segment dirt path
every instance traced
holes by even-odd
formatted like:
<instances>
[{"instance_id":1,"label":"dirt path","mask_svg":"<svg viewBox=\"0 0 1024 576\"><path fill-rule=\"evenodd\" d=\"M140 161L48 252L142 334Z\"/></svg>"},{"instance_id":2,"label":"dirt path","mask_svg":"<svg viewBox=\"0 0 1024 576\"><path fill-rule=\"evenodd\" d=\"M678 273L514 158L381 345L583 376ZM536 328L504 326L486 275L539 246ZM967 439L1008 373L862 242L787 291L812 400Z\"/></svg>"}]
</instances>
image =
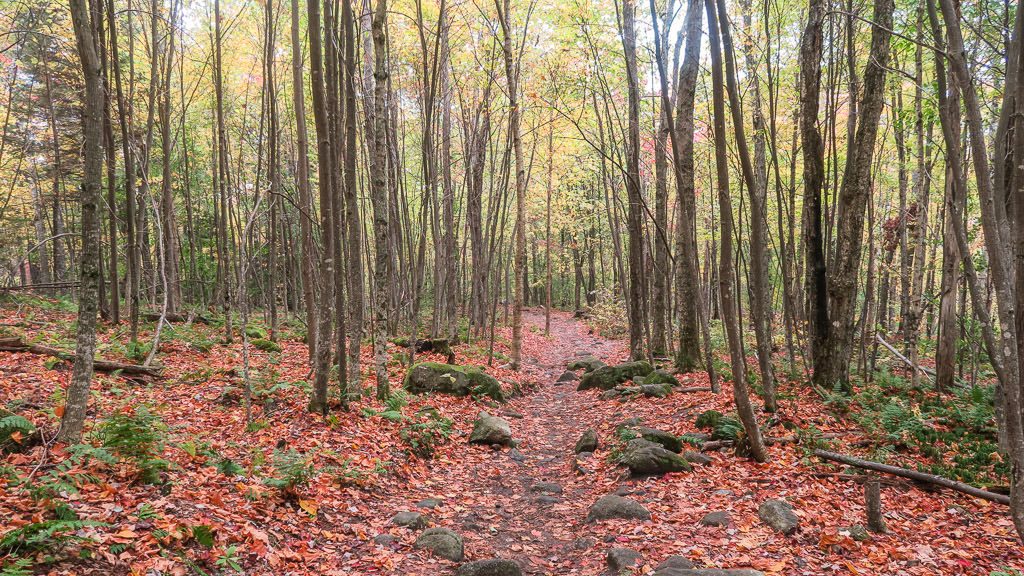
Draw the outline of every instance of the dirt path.
<instances>
[{"instance_id":1,"label":"dirt path","mask_svg":"<svg viewBox=\"0 0 1024 576\"><path fill-rule=\"evenodd\" d=\"M434 525L450 528L464 536L467 560L497 557L515 559L524 569L524 574L595 574L603 561L603 555L592 549L596 542L583 522L592 500L587 487L594 480L573 472L574 446L581 433L594 424L585 418L590 400L575 390L575 383L559 384L555 381L574 357L590 354L602 359L616 360L622 353L621 343L590 335L584 325L567 314L553 315L549 342L535 358L525 358L523 369L527 381L537 381L539 388L499 409L497 414L510 422L518 448L497 450L468 446L457 461L435 465L435 477L422 485L423 491L409 498L409 506L415 507L419 498L438 498L443 503L425 512L436 520ZM414 550L399 567L411 574L434 574L442 570L434 559ZM525 327L535 335L543 333L544 314L528 310L524 315Z\"/></svg>"}]
</instances>

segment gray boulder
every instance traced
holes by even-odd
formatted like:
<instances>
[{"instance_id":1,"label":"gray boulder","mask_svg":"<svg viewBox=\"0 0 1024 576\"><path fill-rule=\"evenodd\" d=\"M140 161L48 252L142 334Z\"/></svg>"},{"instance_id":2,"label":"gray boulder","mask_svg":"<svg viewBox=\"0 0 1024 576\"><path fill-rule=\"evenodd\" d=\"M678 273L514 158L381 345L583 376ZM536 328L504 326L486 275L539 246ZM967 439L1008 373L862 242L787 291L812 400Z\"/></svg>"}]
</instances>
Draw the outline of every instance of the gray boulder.
<instances>
[{"instance_id":1,"label":"gray boulder","mask_svg":"<svg viewBox=\"0 0 1024 576\"><path fill-rule=\"evenodd\" d=\"M531 491L539 493L550 494L561 494L563 491L562 485L551 482L538 482L531 486Z\"/></svg>"},{"instance_id":2,"label":"gray boulder","mask_svg":"<svg viewBox=\"0 0 1024 576\"><path fill-rule=\"evenodd\" d=\"M598 436L596 430L592 428L585 430L576 443L574 449L575 453L590 452L595 452L598 446Z\"/></svg>"},{"instance_id":3,"label":"gray boulder","mask_svg":"<svg viewBox=\"0 0 1024 576\"><path fill-rule=\"evenodd\" d=\"M417 530L425 528L429 523L429 522L426 516L418 512L408 511L398 512L392 519L391 523L395 525L409 528L413 530Z\"/></svg>"},{"instance_id":4,"label":"gray boulder","mask_svg":"<svg viewBox=\"0 0 1024 576\"><path fill-rule=\"evenodd\" d=\"M612 366L602 366L586 373L581 379L577 389L581 391L591 389L610 390L629 380L650 374L654 369L648 361L634 361Z\"/></svg>"},{"instance_id":5,"label":"gray boulder","mask_svg":"<svg viewBox=\"0 0 1024 576\"><path fill-rule=\"evenodd\" d=\"M444 502L438 498L426 498L417 502L416 502L415 506L419 508L433 509L439 507Z\"/></svg>"},{"instance_id":6,"label":"gray boulder","mask_svg":"<svg viewBox=\"0 0 1024 576\"><path fill-rule=\"evenodd\" d=\"M456 573L456 576L522 576L521 568L513 561L505 559L487 559L468 563L460 566Z\"/></svg>"},{"instance_id":7,"label":"gray boulder","mask_svg":"<svg viewBox=\"0 0 1024 576\"><path fill-rule=\"evenodd\" d=\"M591 355L587 355L577 359L568 364L568 370L573 371L582 369L587 373L592 372L602 367L606 366L606 364Z\"/></svg>"},{"instance_id":8,"label":"gray boulder","mask_svg":"<svg viewBox=\"0 0 1024 576\"><path fill-rule=\"evenodd\" d=\"M688 451L683 453L683 457L692 464L707 465L713 462L712 458L704 454L697 452L692 451Z\"/></svg>"},{"instance_id":9,"label":"gray boulder","mask_svg":"<svg viewBox=\"0 0 1024 576\"><path fill-rule=\"evenodd\" d=\"M458 562L462 561L464 554L463 540L461 536L451 530L443 528L431 528L424 531L416 540L414 546L418 549L425 550L434 555L453 561Z\"/></svg>"},{"instance_id":10,"label":"gray boulder","mask_svg":"<svg viewBox=\"0 0 1024 576\"><path fill-rule=\"evenodd\" d=\"M431 393L437 393L458 396L466 396L471 395L486 396L498 401L504 401L504 396L502 392L500 382L477 367L467 366L461 366L432 362L424 362L414 365L408 372L403 384L406 390L416 394Z\"/></svg>"},{"instance_id":11,"label":"gray boulder","mask_svg":"<svg viewBox=\"0 0 1024 576\"><path fill-rule=\"evenodd\" d=\"M474 423L474 427L470 437L470 443L485 444L491 445L495 444L502 445L510 445L512 442L512 435L509 423L503 419L489 414L485 411L481 411L477 419Z\"/></svg>"},{"instance_id":12,"label":"gray boulder","mask_svg":"<svg viewBox=\"0 0 1024 576\"><path fill-rule=\"evenodd\" d=\"M597 500L591 507L588 514L587 521L591 522L610 519L628 519L649 520L651 516L650 512L639 503L631 499L615 495L607 495Z\"/></svg>"},{"instance_id":13,"label":"gray boulder","mask_svg":"<svg viewBox=\"0 0 1024 576\"><path fill-rule=\"evenodd\" d=\"M579 381L579 376L575 372L568 370L560 375L556 382L559 383Z\"/></svg>"},{"instance_id":14,"label":"gray boulder","mask_svg":"<svg viewBox=\"0 0 1024 576\"><path fill-rule=\"evenodd\" d=\"M667 384L671 386L679 386L680 384L677 378L670 373L664 370L658 369L643 377L638 383L650 385L661 384Z\"/></svg>"},{"instance_id":15,"label":"gray boulder","mask_svg":"<svg viewBox=\"0 0 1024 576\"><path fill-rule=\"evenodd\" d=\"M619 547L609 549L606 556L606 562L609 568L612 572L617 574L622 571L627 570L635 566L641 557L640 553L632 549Z\"/></svg>"},{"instance_id":16,"label":"gray boulder","mask_svg":"<svg viewBox=\"0 0 1024 576\"><path fill-rule=\"evenodd\" d=\"M691 471L691 466L683 457L666 449L660 445L642 438L637 438L628 442L623 452L619 458L619 463L627 467L634 476L659 475L674 472Z\"/></svg>"},{"instance_id":17,"label":"gray boulder","mask_svg":"<svg viewBox=\"0 0 1024 576\"><path fill-rule=\"evenodd\" d=\"M758 511L759 518L777 532L788 535L796 531L799 525L799 519L793 510L792 506L786 501L781 499L772 499L764 502L759 506Z\"/></svg>"},{"instance_id":18,"label":"gray boulder","mask_svg":"<svg viewBox=\"0 0 1024 576\"><path fill-rule=\"evenodd\" d=\"M693 563L683 556L673 555L668 558L659 564L654 573L655 576L677 576L683 570L688 570L693 568Z\"/></svg>"},{"instance_id":19,"label":"gray boulder","mask_svg":"<svg viewBox=\"0 0 1024 576\"><path fill-rule=\"evenodd\" d=\"M632 429L635 432L642 438L660 445L664 448L675 453L681 453L683 444L679 437L666 431L654 428L640 426Z\"/></svg>"},{"instance_id":20,"label":"gray boulder","mask_svg":"<svg viewBox=\"0 0 1024 576\"><path fill-rule=\"evenodd\" d=\"M701 519L699 523L704 526L721 527L726 527L730 525L731 521L731 515L726 511L715 511L707 514Z\"/></svg>"}]
</instances>

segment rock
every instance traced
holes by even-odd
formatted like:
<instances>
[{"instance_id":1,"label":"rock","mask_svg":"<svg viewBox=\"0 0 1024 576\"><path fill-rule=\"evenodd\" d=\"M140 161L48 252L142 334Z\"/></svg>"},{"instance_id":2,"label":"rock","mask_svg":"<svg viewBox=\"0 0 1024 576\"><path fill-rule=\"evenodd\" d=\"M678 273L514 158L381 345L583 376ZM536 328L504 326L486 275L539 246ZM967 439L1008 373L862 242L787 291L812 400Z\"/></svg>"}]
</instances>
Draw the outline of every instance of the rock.
<instances>
[{"instance_id":1,"label":"rock","mask_svg":"<svg viewBox=\"0 0 1024 576\"><path fill-rule=\"evenodd\" d=\"M691 465L679 455L664 448L660 445L638 437L628 442L622 454L619 458L619 463L629 468L633 475L659 475L674 472L691 471Z\"/></svg>"},{"instance_id":2,"label":"rock","mask_svg":"<svg viewBox=\"0 0 1024 576\"><path fill-rule=\"evenodd\" d=\"M443 501L437 498L428 498L421 500L415 504L416 507L421 508L431 509L436 508L442 505Z\"/></svg>"},{"instance_id":3,"label":"rock","mask_svg":"<svg viewBox=\"0 0 1024 576\"><path fill-rule=\"evenodd\" d=\"M792 507L787 501L779 499L774 499L763 502L758 509L758 514L760 519L776 531L787 535L791 534L797 530L799 525L799 519L794 512Z\"/></svg>"},{"instance_id":4,"label":"rock","mask_svg":"<svg viewBox=\"0 0 1024 576\"><path fill-rule=\"evenodd\" d=\"M561 494L563 490L562 486L556 483L548 482L539 482L531 486L531 491L548 494Z\"/></svg>"},{"instance_id":5,"label":"rock","mask_svg":"<svg viewBox=\"0 0 1024 576\"><path fill-rule=\"evenodd\" d=\"M510 459L517 462L521 463L526 460L526 456L517 449L513 448L507 452Z\"/></svg>"},{"instance_id":6,"label":"rock","mask_svg":"<svg viewBox=\"0 0 1024 576\"><path fill-rule=\"evenodd\" d=\"M574 449L576 453L588 452L593 453L598 447L598 436L596 430L590 427L589 429L585 430L576 443Z\"/></svg>"},{"instance_id":7,"label":"rock","mask_svg":"<svg viewBox=\"0 0 1024 576\"><path fill-rule=\"evenodd\" d=\"M606 562L609 568L612 572L617 574L622 571L634 567L638 562L641 557L640 553L632 549L619 547L621 548L612 548L608 550L606 557Z\"/></svg>"},{"instance_id":8,"label":"rock","mask_svg":"<svg viewBox=\"0 0 1024 576\"><path fill-rule=\"evenodd\" d=\"M648 361L637 361L624 363L616 366L602 366L586 373L580 381L577 390L595 389L610 390L627 381L640 376L646 376L652 372L653 368Z\"/></svg>"},{"instance_id":9,"label":"rock","mask_svg":"<svg viewBox=\"0 0 1024 576\"><path fill-rule=\"evenodd\" d=\"M489 414L485 411L480 411L469 440L470 443L487 444L510 445L512 442L512 435L510 426L506 420Z\"/></svg>"},{"instance_id":10,"label":"rock","mask_svg":"<svg viewBox=\"0 0 1024 576\"><path fill-rule=\"evenodd\" d=\"M520 568L514 561L503 559L490 559L471 562L460 566L456 573L456 576L521 576L522 573Z\"/></svg>"},{"instance_id":11,"label":"rock","mask_svg":"<svg viewBox=\"0 0 1024 576\"><path fill-rule=\"evenodd\" d=\"M581 452L575 455L572 466L573 471L580 474L587 474L591 471L585 466L585 462L590 459L593 455L591 452Z\"/></svg>"},{"instance_id":12,"label":"rock","mask_svg":"<svg viewBox=\"0 0 1024 576\"><path fill-rule=\"evenodd\" d=\"M692 464L707 465L713 462L712 458L704 454L697 452L691 451L687 451L683 453L684 460L685 459Z\"/></svg>"},{"instance_id":13,"label":"rock","mask_svg":"<svg viewBox=\"0 0 1024 576\"><path fill-rule=\"evenodd\" d=\"M858 542L864 542L873 539L870 533L863 525L855 524L846 529L852 539Z\"/></svg>"},{"instance_id":14,"label":"rock","mask_svg":"<svg viewBox=\"0 0 1024 576\"><path fill-rule=\"evenodd\" d=\"M706 514L699 522L702 526L722 527L728 527L731 522L731 515L726 511L716 511Z\"/></svg>"},{"instance_id":15,"label":"rock","mask_svg":"<svg viewBox=\"0 0 1024 576\"><path fill-rule=\"evenodd\" d=\"M388 547L392 546L397 543L397 538L389 534L381 534L374 537L374 542L379 545L383 546Z\"/></svg>"},{"instance_id":16,"label":"rock","mask_svg":"<svg viewBox=\"0 0 1024 576\"><path fill-rule=\"evenodd\" d=\"M575 372L567 370L560 375L556 382L562 383L565 382L572 382L580 380L578 376Z\"/></svg>"},{"instance_id":17,"label":"rock","mask_svg":"<svg viewBox=\"0 0 1024 576\"><path fill-rule=\"evenodd\" d=\"M617 387L611 390L607 390L601 393L600 398L603 400L612 400L624 396L625 390L621 387Z\"/></svg>"},{"instance_id":18,"label":"rock","mask_svg":"<svg viewBox=\"0 0 1024 576\"><path fill-rule=\"evenodd\" d=\"M437 556L453 561L458 562L462 561L464 554L463 541L461 536L454 532L445 528L430 528L421 533L415 542L415 548L425 550Z\"/></svg>"},{"instance_id":19,"label":"rock","mask_svg":"<svg viewBox=\"0 0 1024 576\"><path fill-rule=\"evenodd\" d=\"M648 385L665 384L672 386L679 386L680 384L674 375L664 370L658 369L645 376L645 377L637 383Z\"/></svg>"},{"instance_id":20,"label":"rock","mask_svg":"<svg viewBox=\"0 0 1024 576\"><path fill-rule=\"evenodd\" d=\"M672 568L665 570L656 570L652 576L765 576L762 572L756 570L744 569L681 569Z\"/></svg>"},{"instance_id":21,"label":"rock","mask_svg":"<svg viewBox=\"0 0 1024 576\"><path fill-rule=\"evenodd\" d=\"M688 570L693 568L693 563L683 556L673 555L668 558L658 565L653 574L655 576L676 576L684 570Z\"/></svg>"},{"instance_id":22,"label":"rock","mask_svg":"<svg viewBox=\"0 0 1024 576\"><path fill-rule=\"evenodd\" d=\"M631 429L644 439L659 444L664 448L675 453L682 452L683 444L679 437L666 431L648 427L640 426Z\"/></svg>"},{"instance_id":23,"label":"rock","mask_svg":"<svg viewBox=\"0 0 1024 576\"><path fill-rule=\"evenodd\" d=\"M672 393L672 386L669 384L648 384L646 383L639 386L640 392L642 394L646 397L651 397L662 398L666 397Z\"/></svg>"},{"instance_id":24,"label":"rock","mask_svg":"<svg viewBox=\"0 0 1024 576\"><path fill-rule=\"evenodd\" d=\"M577 359L568 364L568 370L573 371L583 369L585 373L589 373L606 366L606 364L591 355L587 355Z\"/></svg>"},{"instance_id":25,"label":"rock","mask_svg":"<svg viewBox=\"0 0 1024 576\"><path fill-rule=\"evenodd\" d=\"M541 495L536 498L536 503L544 505L552 505L560 502L560 499L554 496L548 495Z\"/></svg>"},{"instance_id":26,"label":"rock","mask_svg":"<svg viewBox=\"0 0 1024 576\"><path fill-rule=\"evenodd\" d=\"M601 366L592 371L585 373L577 387L578 392L591 389L610 390L625 380L620 380L615 367L609 366Z\"/></svg>"},{"instance_id":27,"label":"rock","mask_svg":"<svg viewBox=\"0 0 1024 576\"><path fill-rule=\"evenodd\" d=\"M504 401L504 396L502 392L500 382L477 367L467 366L461 366L432 362L422 362L415 365L408 371L403 385L409 391L416 394L429 393L438 393L459 396L475 395L486 396L498 401Z\"/></svg>"},{"instance_id":28,"label":"rock","mask_svg":"<svg viewBox=\"0 0 1024 576\"><path fill-rule=\"evenodd\" d=\"M639 503L631 499L613 495L607 495L597 500L591 507L588 514L587 521L591 522L610 519L628 519L649 520L651 516L650 512Z\"/></svg>"},{"instance_id":29,"label":"rock","mask_svg":"<svg viewBox=\"0 0 1024 576\"><path fill-rule=\"evenodd\" d=\"M418 512L408 511L398 512L392 519L391 523L395 525L409 528L415 530L426 528L429 522L426 516Z\"/></svg>"}]
</instances>

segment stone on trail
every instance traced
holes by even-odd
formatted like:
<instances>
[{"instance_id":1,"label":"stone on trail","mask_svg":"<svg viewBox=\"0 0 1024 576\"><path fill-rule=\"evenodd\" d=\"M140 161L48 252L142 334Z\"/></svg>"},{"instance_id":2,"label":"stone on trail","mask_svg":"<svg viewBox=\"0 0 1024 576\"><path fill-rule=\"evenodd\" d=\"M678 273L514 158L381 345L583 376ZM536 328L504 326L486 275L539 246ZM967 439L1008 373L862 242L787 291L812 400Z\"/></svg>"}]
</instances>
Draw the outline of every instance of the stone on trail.
<instances>
[{"instance_id":1,"label":"stone on trail","mask_svg":"<svg viewBox=\"0 0 1024 576\"><path fill-rule=\"evenodd\" d=\"M539 482L530 487L533 492L549 494L561 494L563 490L562 486L556 483L550 482Z\"/></svg>"},{"instance_id":2,"label":"stone on trail","mask_svg":"<svg viewBox=\"0 0 1024 576\"><path fill-rule=\"evenodd\" d=\"M456 576L521 576L522 573L520 568L515 562L505 559L487 559L468 563L460 566L456 573Z\"/></svg>"},{"instance_id":3,"label":"stone on trail","mask_svg":"<svg viewBox=\"0 0 1024 576\"><path fill-rule=\"evenodd\" d=\"M417 502L415 505L416 507L421 508L431 509L439 507L444 502L438 498L427 498Z\"/></svg>"},{"instance_id":4,"label":"stone on trail","mask_svg":"<svg viewBox=\"0 0 1024 576\"><path fill-rule=\"evenodd\" d=\"M572 469L575 472L579 474L590 474L590 469L585 464L587 460L589 460L593 457L593 453L589 452L581 452L576 454L573 460Z\"/></svg>"},{"instance_id":5,"label":"stone on trail","mask_svg":"<svg viewBox=\"0 0 1024 576\"><path fill-rule=\"evenodd\" d=\"M628 519L649 520L651 516L650 512L639 503L631 499L613 495L607 495L597 500L591 507L588 514L587 521L590 522L612 519Z\"/></svg>"},{"instance_id":6,"label":"stone on trail","mask_svg":"<svg viewBox=\"0 0 1024 576\"><path fill-rule=\"evenodd\" d=\"M693 563L688 559L682 556L674 555L669 557L658 565L654 573L655 576L676 576L682 570L688 570L693 568Z\"/></svg>"},{"instance_id":7,"label":"stone on trail","mask_svg":"<svg viewBox=\"0 0 1024 576\"><path fill-rule=\"evenodd\" d=\"M675 453L681 453L683 444L679 437L666 431L658 429L642 426L632 428L641 438L661 445L662 447Z\"/></svg>"},{"instance_id":8,"label":"stone on trail","mask_svg":"<svg viewBox=\"0 0 1024 576\"><path fill-rule=\"evenodd\" d=\"M748 569L671 569L667 571L657 570L653 573L653 576L764 576L764 572Z\"/></svg>"},{"instance_id":9,"label":"stone on trail","mask_svg":"<svg viewBox=\"0 0 1024 576\"><path fill-rule=\"evenodd\" d=\"M799 525L799 519L793 510L792 506L786 501L781 499L772 499L764 502L759 506L758 511L759 518L777 532L788 535L796 531Z\"/></svg>"},{"instance_id":10,"label":"stone on trail","mask_svg":"<svg viewBox=\"0 0 1024 576\"><path fill-rule=\"evenodd\" d=\"M701 519L699 523L704 526L719 527L728 527L731 523L731 514L727 511L715 511L707 514Z\"/></svg>"},{"instance_id":11,"label":"stone on trail","mask_svg":"<svg viewBox=\"0 0 1024 576\"><path fill-rule=\"evenodd\" d=\"M586 373L590 373L607 365L605 363L591 355L587 355L570 362L567 367L569 371L582 370Z\"/></svg>"},{"instance_id":12,"label":"stone on trail","mask_svg":"<svg viewBox=\"0 0 1024 576\"><path fill-rule=\"evenodd\" d=\"M691 465L681 456L664 448L660 445L642 438L637 438L629 441L619 459L619 463L629 468L633 476L660 475L673 472L691 471Z\"/></svg>"},{"instance_id":13,"label":"stone on trail","mask_svg":"<svg viewBox=\"0 0 1024 576\"><path fill-rule=\"evenodd\" d=\"M403 384L406 390L415 394L436 393L458 396L466 396L471 395L486 396L498 401L505 401L500 382L479 368L471 366L461 366L432 362L422 362L416 364L408 371Z\"/></svg>"},{"instance_id":14,"label":"stone on trail","mask_svg":"<svg viewBox=\"0 0 1024 576\"><path fill-rule=\"evenodd\" d=\"M398 513L392 518L391 523L395 525L409 528L413 530L425 529L429 522L426 516L418 512L408 511L403 511Z\"/></svg>"},{"instance_id":15,"label":"stone on trail","mask_svg":"<svg viewBox=\"0 0 1024 576\"><path fill-rule=\"evenodd\" d=\"M618 574L618 573L636 566L641 556L640 552L627 548L618 547L609 549L606 556L606 562L609 568L613 573Z\"/></svg>"},{"instance_id":16,"label":"stone on trail","mask_svg":"<svg viewBox=\"0 0 1024 576\"><path fill-rule=\"evenodd\" d=\"M395 536L388 534L379 534L373 538L374 542L379 545L383 546L388 547L392 546L396 544L398 540Z\"/></svg>"},{"instance_id":17,"label":"stone on trail","mask_svg":"<svg viewBox=\"0 0 1024 576\"><path fill-rule=\"evenodd\" d=\"M537 497L536 502L543 505L551 505L562 502L559 498L554 496L544 494Z\"/></svg>"},{"instance_id":18,"label":"stone on trail","mask_svg":"<svg viewBox=\"0 0 1024 576\"><path fill-rule=\"evenodd\" d=\"M492 416L485 411L481 411L477 419L474 423L474 427L469 442L472 443L494 445L510 445L512 442L512 435L509 423L505 420L496 416Z\"/></svg>"},{"instance_id":19,"label":"stone on trail","mask_svg":"<svg viewBox=\"0 0 1024 576\"><path fill-rule=\"evenodd\" d=\"M434 555L453 561L458 562L462 561L464 555L463 540L461 536L454 532L445 528L430 528L421 533L415 542L415 548L427 551Z\"/></svg>"},{"instance_id":20,"label":"stone on trail","mask_svg":"<svg viewBox=\"0 0 1024 576\"><path fill-rule=\"evenodd\" d=\"M598 436L596 430L592 428L590 428L584 431L576 443L574 449L577 454L584 452L595 452L598 446Z\"/></svg>"},{"instance_id":21,"label":"stone on trail","mask_svg":"<svg viewBox=\"0 0 1024 576\"><path fill-rule=\"evenodd\" d=\"M579 380L579 376L575 372L567 370L560 375L557 380L556 383L574 382Z\"/></svg>"}]
</instances>

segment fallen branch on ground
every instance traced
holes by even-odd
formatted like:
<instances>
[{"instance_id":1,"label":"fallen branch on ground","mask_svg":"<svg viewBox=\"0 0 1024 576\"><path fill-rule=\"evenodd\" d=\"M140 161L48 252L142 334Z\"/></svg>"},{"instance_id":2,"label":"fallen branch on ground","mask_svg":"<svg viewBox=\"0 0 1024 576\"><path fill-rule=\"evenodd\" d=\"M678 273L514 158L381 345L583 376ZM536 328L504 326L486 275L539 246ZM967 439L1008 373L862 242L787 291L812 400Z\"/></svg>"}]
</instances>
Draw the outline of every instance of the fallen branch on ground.
<instances>
[{"instance_id":1,"label":"fallen branch on ground","mask_svg":"<svg viewBox=\"0 0 1024 576\"><path fill-rule=\"evenodd\" d=\"M857 458L841 454L818 449L814 451L815 455L827 460L833 461L856 467L894 475L928 484L944 487L982 499L1007 505L1010 501L1008 496L992 492L960 482L939 476Z\"/></svg>"},{"instance_id":2,"label":"fallen branch on ground","mask_svg":"<svg viewBox=\"0 0 1024 576\"><path fill-rule=\"evenodd\" d=\"M74 353L43 345L26 343L17 337L11 338L0 338L0 352L26 352L35 354L46 355L66 361L73 361L75 357ZM142 376L149 377L159 377L161 369L157 367L149 367L106 360L94 359L94 370L104 372L119 372L124 375L138 377Z\"/></svg>"}]
</instances>

